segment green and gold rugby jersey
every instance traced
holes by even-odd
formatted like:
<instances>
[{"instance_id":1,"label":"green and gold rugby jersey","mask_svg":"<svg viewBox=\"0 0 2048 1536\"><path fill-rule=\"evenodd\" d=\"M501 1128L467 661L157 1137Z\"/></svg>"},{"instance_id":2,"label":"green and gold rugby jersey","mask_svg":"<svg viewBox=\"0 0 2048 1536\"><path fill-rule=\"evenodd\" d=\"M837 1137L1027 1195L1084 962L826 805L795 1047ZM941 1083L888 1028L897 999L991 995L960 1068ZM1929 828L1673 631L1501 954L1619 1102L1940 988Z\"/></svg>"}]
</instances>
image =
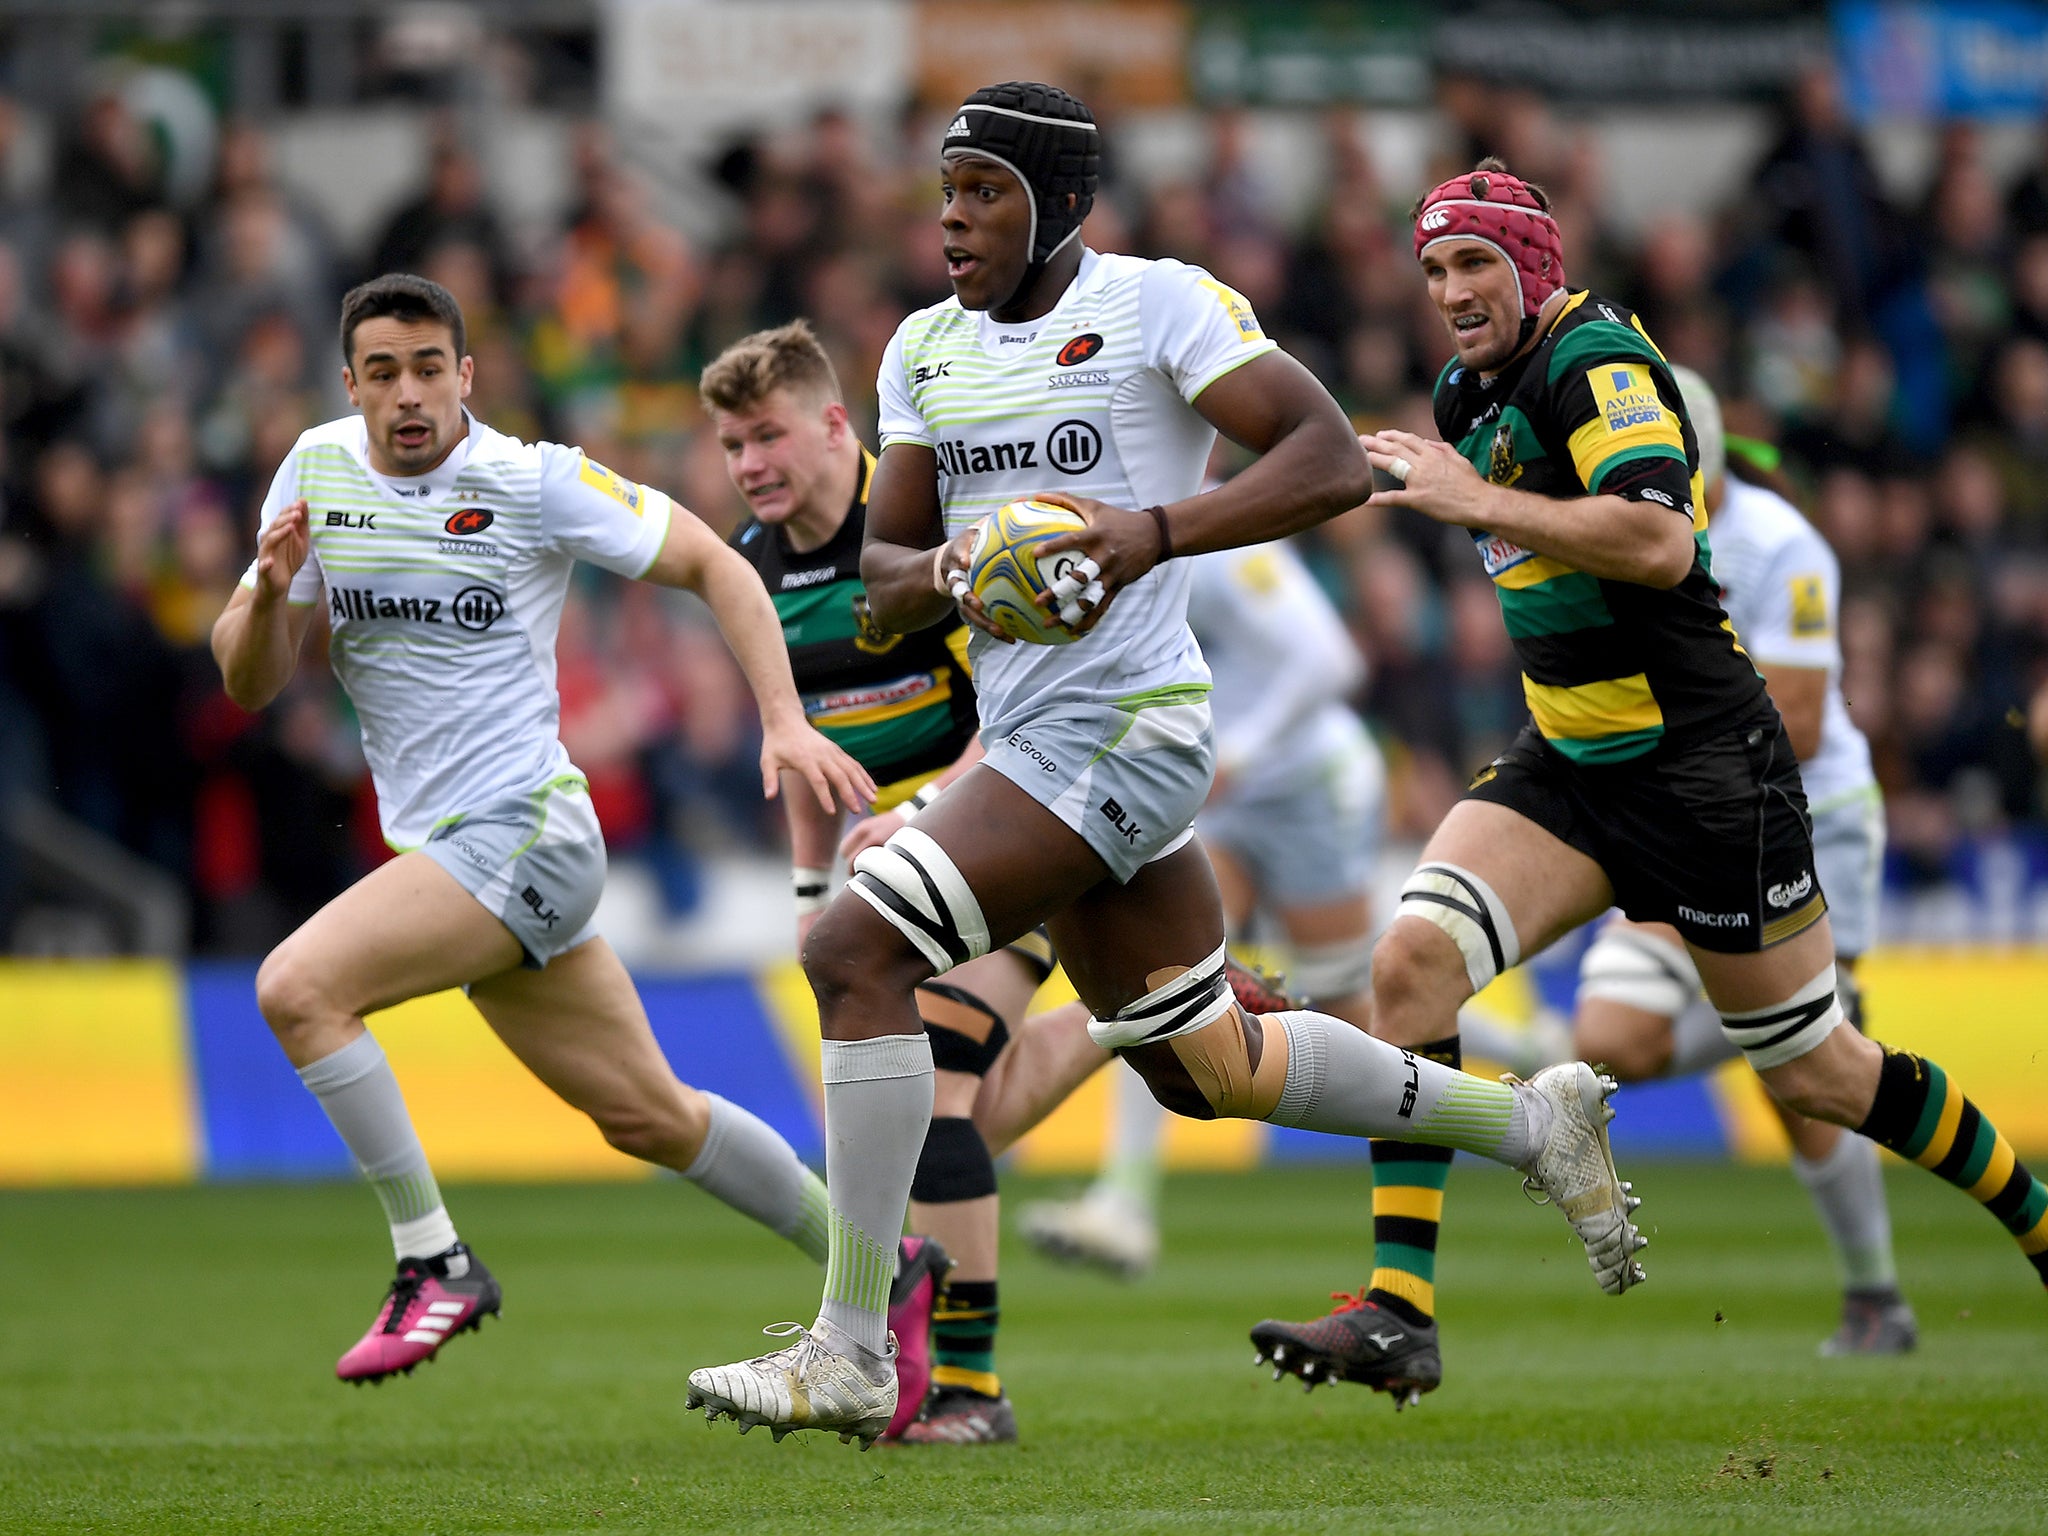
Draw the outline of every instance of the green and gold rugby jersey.
<instances>
[{"instance_id":1,"label":"green and gold rugby jersey","mask_svg":"<svg viewBox=\"0 0 2048 1536\"><path fill-rule=\"evenodd\" d=\"M957 614L947 623L902 636L881 629L871 615L859 571L867 494L876 460L863 450L862 474L849 513L834 536L815 551L793 552L781 529L749 519L729 541L759 572L779 614L795 680L809 722L866 768L880 786L875 809L886 810L901 802L925 780L957 759L976 730L976 701L966 662L967 627Z\"/></svg>"},{"instance_id":2,"label":"green and gold rugby jersey","mask_svg":"<svg viewBox=\"0 0 2048 1536\"><path fill-rule=\"evenodd\" d=\"M290 586L292 604L325 603L331 628L330 665L357 710L385 839L399 849L423 845L436 825L506 795L524 793L577 773L560 741L555 642L570 570L578 558L635 578L646 571L663 547L673 508L667 495L622 479L572 446L521 443L468 417L466 434L437 468L417 477L384 476L370 468L364 420L352 415L306 431L278 468L261 512L262 527L299 497L309 502L310 552ZM253 562L242 585L255 585Z\"/></svg>"},{"instance_id":3,"label":"green and gold rugby jersey","mask_svg":"<svg viewBox=\"0 0 2048 1536\"><path fill-rule=\"evenodd\" d=\"M1193 404L1217 380L1275 349L1244 298L1196 266L1085 251L1075 278L1049 313L1033 321L1004 325L951 299L908 316L887 347L877 380L883 448L913 444L932 451L946 532L956 534L1007 501L1056 490L1126 508L1169 504L1197 494L1216 433ZM1209 674L1186 621L1190 573L1185 560L1158 565L1123 591L1091 633L1065 646L1000 645L975 631L969 644L985 735L1003 738L1051 704L1119 704L1207 689Z\"/></svg>"},{"instance_id":4,"label":"green and gold rugby jersey","mask_svg":"<svg viewBox=\"0 0 2048 1536\"><path fill-rule=\"evenodd\" d=\"M1536 349L1487 382L1452 362L1438 380L1433 403L1437 428L1490 482L1564 500L1609 493L1660 504L1691 520L1696 550L1692 570L1672 590L1598 578L1483 531L1472 532L1523 670L1525 695L1537 729L1565 757L1583 764L1615 763L1713 731L1755 708L1765 689L1721 607L1712 575L1697 444L1666 362L1631 311L1584 291L1573 294Z\"/></svg>"}]
</instances>

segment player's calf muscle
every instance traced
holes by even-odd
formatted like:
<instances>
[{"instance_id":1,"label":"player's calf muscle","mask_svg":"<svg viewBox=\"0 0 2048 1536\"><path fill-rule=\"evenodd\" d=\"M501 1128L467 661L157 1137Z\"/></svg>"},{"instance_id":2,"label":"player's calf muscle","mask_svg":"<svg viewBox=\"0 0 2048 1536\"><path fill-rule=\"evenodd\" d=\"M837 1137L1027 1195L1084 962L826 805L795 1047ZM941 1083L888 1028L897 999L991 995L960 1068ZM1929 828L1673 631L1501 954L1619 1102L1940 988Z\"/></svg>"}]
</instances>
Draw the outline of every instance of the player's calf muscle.
<instances>
[{"instance_id":1,"label":"player's calf muscle","mask_svg":"<svg viewBox=\"0 0 2048 1536\"><path fill-rule=\"evenodd\" d=\"M1813 1052L1760 1074L1774 1097L1783 1105L1803 1115L1854 1129L1867 1117L1876 1094L1883 1057L1883 1048L1854 1030L1837 1027Z\"/></svg>"},{"instance_id":2,"label":"player's calf muscle","mask_svg":"<svg viewBox=\"0 0 2048 1536\"><path fill-rule=\"evenodd\" d=\"M1671 1018L1599 999L1582 1003L1574 1032L1574 1049L1581 1060L1601 1064L1622 1082L1646 1081L1661 1077L1670 1063L1673 1051Z\"/></svg>"}]
</instances>

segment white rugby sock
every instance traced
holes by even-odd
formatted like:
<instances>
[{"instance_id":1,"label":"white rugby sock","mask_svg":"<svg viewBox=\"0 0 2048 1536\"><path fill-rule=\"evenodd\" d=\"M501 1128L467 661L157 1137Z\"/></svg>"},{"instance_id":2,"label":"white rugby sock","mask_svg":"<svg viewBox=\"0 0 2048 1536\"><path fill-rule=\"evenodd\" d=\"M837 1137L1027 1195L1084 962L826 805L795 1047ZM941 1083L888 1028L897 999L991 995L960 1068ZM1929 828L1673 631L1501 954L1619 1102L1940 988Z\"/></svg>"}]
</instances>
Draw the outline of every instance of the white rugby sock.
<instances>
[{"instance_id":1,"label":"white rugby sock","mask_svg":"<svg viewBox=\"0 0 2048 1536\"><path fill-rule=\"evenodd\" d=\"M1127 1210L1155 1220L1161 1179L1161 1148L1168 1114L1136 1071L1123 1062L1111 1064L1111 1111L1109 1145L1106 1159L1089 1195L1112 1200Z\"/></svg>"},{"instance_id":2,"label":"white rugby sock","mask_svg":"<svg viewBox=\"0 0 2048 1536\"><path fill-rule=\"evenodd\" d=\"M821 1056L831 1220L824 1297L817 1323L832 1326L875 1356L887 1352L887 1306L912 1183L929 1126L933 1102L934 1070L928 1035L921 1033L851 1041L823 1040Z\"/></svg>"},{"instance_id":3,"label":"white rugby sock","mask_svg":"<svg viewBox=\"0 0 2048 1536\"><path fill-rule=\"evenodd\" d=\"M297 1070L304 1085L313 1092L380 1200L390 1224L396 1258L431 1257L459 1241L387 1060L374 1036L366 1030L347 1046Z\"/></svg>"},{"instance_id":4,"label":"white rugby sock","mask_svg":"<svg viewBox=\"0 0 2048 1536\"><path fill-rule=\"evenodd\" d=\"M1456 1019L1464 1056L1496 1062L1523 1078L1532 1077L1540 1070L1570 1058L1568 1034L1553 1028L1547 1029L1534 1022L1519 1028L1503 1023L1489 1015L1470 1008L1461 1008Z\"/></svg>"},{"instance_id":5,"label":"white rugby sock","mask_svg":"<svg viewBox=\"0 0 2048 1536\"><path fill-rule=\"evenodd\" d=\"M1740 1048L1729 1040L1723 1028L1719 1012L1705 996L1695 996L1672 1023L1673 1054L1664 1076L1678 1078L1706 1071L1741 1055Z\"/></svg>"},{"instance_id":6,"label":"white rugby sock","mask_svg":"<svg viewBox=\"0 0 2048 1536\"><path fill-rule=\"evenodd\" d=\"M1263 1016L1281 1022L1286 1032L1290 1054L1282 1094L1270 1120L1278 1124L1359 1137L1379 1137L1451 1147L1515 1166L1528 1160L1549 1130L1542 1100L1528 1090L1483 1080L1402 1050L1333 1017L1308 1011L1292 1011Z\"/></svg>"},{"instance_id":7,"label":"white rugby sock","mask_svg":"<svg viewBox=\"0 0 2048 1536\"><path fill-rule=\"evenodd\" d=\"M1819 1161L1810 1161L1793 1152L1792 1167L1810 1194L1834 1248L1845 1290L1891 1290L1897 1282L1887 1201L1877 1146L1859 1134L1843 1129L1833 1151Z\"/></svg>"},{"instance_id":8,"label":"white rugby sock","mask_svg":"<svg viewBox=\"0 0 2048 1536\"><path fill-rule=\"evenodd\" d=\"M822 1182L799 1159L783 1137L759 1117L716 1094L706 1093L711 1118L705 1141L684 1176L711 1195L791 1241L816 1262L826 1262L830 1208Z\"/></svg>"}]
</instances>

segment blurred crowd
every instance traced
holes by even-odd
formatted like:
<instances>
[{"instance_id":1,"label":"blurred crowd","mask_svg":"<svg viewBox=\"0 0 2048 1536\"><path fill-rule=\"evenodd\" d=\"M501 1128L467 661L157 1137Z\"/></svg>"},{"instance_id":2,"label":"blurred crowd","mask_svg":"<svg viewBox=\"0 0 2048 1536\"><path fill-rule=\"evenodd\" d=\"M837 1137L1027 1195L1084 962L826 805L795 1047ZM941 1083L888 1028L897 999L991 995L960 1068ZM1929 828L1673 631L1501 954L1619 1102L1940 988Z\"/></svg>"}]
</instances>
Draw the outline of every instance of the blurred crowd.
<instances>
[{"instance_id":1,"label":"blurred crowd","mask_svg":"<svg viewBox=\"0 0 2048 1536\"><path fill-rule=\"evenodd\" d=\"M905 309L945 297L931 151L944 120L912 108L884 139L829 111L789 134L734 145L705 169L734 214L728 239L695 243L661 217L662 197L594 122L576 132L571 209L549 231L512 230L455 120L436 126L427 178L364 249L349 249L276 177L261 127L227 122L204 196L171 196L151 138L111 93L64 122L47 183L0 195L0 792L27 789L181 879L193 893L199 946L234 953L262 947L383 853L352 718L317 653L274 709L244 716L220 693L207 632L245 566L268 479L302 427L345 411L333 317L346 285L383 269L419 270L451 288L468 314L478 416L510 434L570 441L729 527L738 511L693 388L701 366L745 332L804 313L834 353L857 422L872 425L875 365ZM1968 126L1946 131L1932 188L1918 207L1891 201L1820 69L1782 107L1777 135L1737 198L1703 215L1667 215L1625 238L1605 217L1596 145L1532 97L1456 79L1442 83L1441 176L1495 152L1554 196L1572 279L1633 305L1666 352L1716 381L1736 432L1776 445L1796 496L1842 556L1848 698L1873 743L1890 803L1897 879L1934 881L1970 839L2042 823L2041 787L2020 724L2048 654L2048 156L2013 184L1995 184ZM1091 245L1198 262L1247 294L1273 335L1316 370L1360 423L1429 430L1428 391L1449 346L1416 276L1404 213L1417 188L1382 186L1354 115L1328 117L1325 191L1305 223L1282 219L1253 165L1248 118L1210 115L1201 178L1139 185L1117 156L1114 114ZM615 856L647 860L674 910L687 910L707 850L770 845L780 834L758 795L755 725L744 686L700 610L672 595L583 572L560 632L564 740L592 783ZM1390 750L1395 832L1422 836L1524 716L1516 667L1470 542L1416 518L1359 509L1304 540L1371 663L1359 706ZM18 114L0 97L0 166L8 162Z\"/></svg>"}]
</instances>

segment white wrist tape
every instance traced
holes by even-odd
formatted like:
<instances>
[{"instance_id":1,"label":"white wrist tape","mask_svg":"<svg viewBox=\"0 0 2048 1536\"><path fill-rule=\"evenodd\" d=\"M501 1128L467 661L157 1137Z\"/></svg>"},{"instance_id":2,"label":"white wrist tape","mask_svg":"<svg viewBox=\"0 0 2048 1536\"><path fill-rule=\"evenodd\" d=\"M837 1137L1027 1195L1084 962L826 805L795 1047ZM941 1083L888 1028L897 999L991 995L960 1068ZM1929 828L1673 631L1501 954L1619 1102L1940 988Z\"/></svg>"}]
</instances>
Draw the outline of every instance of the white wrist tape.
<instances>
[{"instance_id":1,"label":"white wrist tape","mask_svg":"<svg viewBox=\"0 0 2048 1536\"><path fill-rule=\"evenodd\" d=\"M799 867L792 868L792 888L798 916L810 915L822 911L829 901L831 870L824 868Z\"/></svg>"}]
</instances>

